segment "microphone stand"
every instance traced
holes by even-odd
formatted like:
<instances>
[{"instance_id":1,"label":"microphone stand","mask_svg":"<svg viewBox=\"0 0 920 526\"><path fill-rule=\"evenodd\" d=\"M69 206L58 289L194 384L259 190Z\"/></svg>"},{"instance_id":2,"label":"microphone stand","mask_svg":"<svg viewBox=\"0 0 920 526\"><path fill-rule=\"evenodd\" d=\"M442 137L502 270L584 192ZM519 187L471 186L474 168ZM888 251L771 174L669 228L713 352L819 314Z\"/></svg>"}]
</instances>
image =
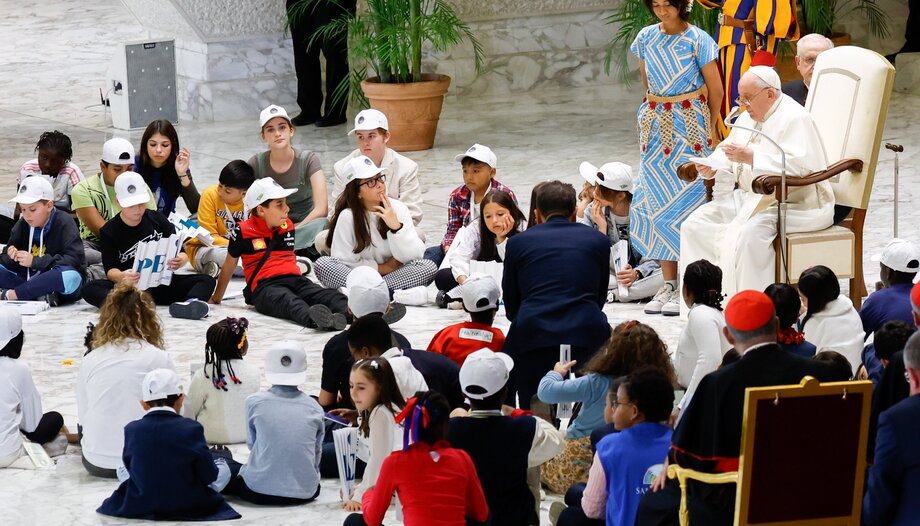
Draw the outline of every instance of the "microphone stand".
<instances>
[{"instance_id":1,"label":"microphone stand","mask_svg":"<svg viewBox=\"0 0 920 526\"><path fill-rule=\"evenodd\" d=\"M741 114L741 107L735 106L726 117L724 122L727 127L741 129L760 136L764 138L774 145L781 155L782 166L781 177L781 190L778 205L777 217L778 221L778 231L782 272L782 282L789 284L788 271L786 257L786 227L785 222L787 205L785 201L786 197L786 155L783 149L779 144L763 131L753 128L728 122ZM751 170L754 168L752 163Z\"/></svg>"}]
</instances>

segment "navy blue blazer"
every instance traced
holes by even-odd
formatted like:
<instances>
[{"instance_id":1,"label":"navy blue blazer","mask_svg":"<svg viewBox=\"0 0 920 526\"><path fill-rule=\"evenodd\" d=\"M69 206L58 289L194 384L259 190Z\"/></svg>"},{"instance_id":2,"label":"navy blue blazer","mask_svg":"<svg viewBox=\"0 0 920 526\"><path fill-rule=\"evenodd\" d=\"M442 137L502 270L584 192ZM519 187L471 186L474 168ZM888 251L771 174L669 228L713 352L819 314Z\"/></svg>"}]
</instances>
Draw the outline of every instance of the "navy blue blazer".
<instances>
[{"instance_id":1,"label":"navy blue blazer","mask_svg":"<svg viewBox=\"0 0 920 526\"><path fill-rule=\"evenodd\" d=\"M515 357L530 350L567 344L589 350L592 354L604 345L611 331L606 316L601 309L605 303L609 278L610 243L607 237L596 230L560 217L552 217L545 223L533 226L508 240L503 273L503 293L507 318L512 322L502 350Z\"/></svg>"},{"instance_id":2,"label":"navy blue blazer","mask_svg":"<svg viewBox=\"0 0 920 526\"><path fill-rule=\"evenodd\" d=\"M920 519L920 452L917 446L920 435L920 396L916 395L903 400L881 414L879 419L874 462L870 469L863 505L863 523L869 526L897 526L916 525Z\"/></svg>"},{"instance_id":3,"label":"navy blue blazer","mask_svg":"<svg viewBox=\"0 0 920 526\"><path fill-rule=\"evenodd\" d=\"M201 424L170 411L149 411L143 418L126 424L123 457L123 462L130 475L96 511L111 516L156 520L224 520L241 518L239 514L229 506L221 495L207 486L216 479L218 472L208 448Z\"/></svg>"}]
</instances>

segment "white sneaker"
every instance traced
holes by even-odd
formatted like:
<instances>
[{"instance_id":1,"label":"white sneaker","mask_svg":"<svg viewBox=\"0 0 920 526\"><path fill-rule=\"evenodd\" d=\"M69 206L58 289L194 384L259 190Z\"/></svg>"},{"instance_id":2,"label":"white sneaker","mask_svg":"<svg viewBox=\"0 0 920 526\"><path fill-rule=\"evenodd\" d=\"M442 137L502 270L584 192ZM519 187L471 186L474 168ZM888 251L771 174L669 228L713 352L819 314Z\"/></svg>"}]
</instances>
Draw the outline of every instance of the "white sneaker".
<instances>
[{"instance_id":1,"label":"white sneaker","mask_svg":"<svg viewBox=\"0 0 920 526\"><path fill-rule=\"evenodd\" d=\"M412 306L421 306L426 305L429 301L427 287L421 286L403 290L395 290L393 293L393 301L399 303Z\"/></svg>"},{"instance_id":2,"label":"white sneaker","mask_svg":"<svg viewBox=\"0 0 920 526\"><path fill-rule=\"evenodd\" d=\"M678 316L680 313L680 309L681 293L675 290L672 293L667 302L662 306L661 311L662 316Z\"/></svg>"},{"instance_id":3,"label":"white sneaker","mask_svg":"<svg viewBox=\"0 0 920 526\"><path fill-rule=\"evenodd\" d=\"M296 262L302 275L305 276L309 275L313 269L313 263L308 257L296 256Z\"/></svg>"},{"instance_id":4,"label":"white sneaker","mask_svg":"<svg viewBox=\"0 0 920 526\"><path fill-rule=\"evenodd\" d=\"M65 454L68 443L67 438L63 433L59 433L53 440L43 445L43 447L49 457L56 457Z\"/></svg>"},{"instance_id":5,"label":"white sneaker","mask_svg":"<svg viewBox=\"0 0 920 526\"><path fill-rule=\"evenodd\" d=\"M208 261L201 266L200 273L209 276L213 278L217 278L220 273L220 266L216 262L212 261Z\"/></svg>"},{"instance_id":6,"label":"white sneaker","mask_svg":"<svg viewBox=\"0 0 920 526\"><path fill-rule=\"evenodd\" d=\"M670 301L671 297L675 292L674 286L669 283L665 283L659 290L648 304L646 304L644 311L647 314L661 314L664 306Z\"/></svg>"}]
</instances>

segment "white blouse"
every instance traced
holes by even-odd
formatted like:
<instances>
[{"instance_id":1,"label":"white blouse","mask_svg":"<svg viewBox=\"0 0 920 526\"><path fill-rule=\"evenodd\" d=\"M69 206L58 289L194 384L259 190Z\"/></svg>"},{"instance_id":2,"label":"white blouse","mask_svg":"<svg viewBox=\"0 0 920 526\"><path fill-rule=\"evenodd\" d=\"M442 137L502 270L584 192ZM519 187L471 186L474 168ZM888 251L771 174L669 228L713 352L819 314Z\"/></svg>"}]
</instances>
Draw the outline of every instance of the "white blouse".
<instances>
[{"instance_id":1,"label":"white blouse","mask_svg":"<svg viewBox=\"0 0 920 526\"><path fill-rule=\"evenodd\" d=\"M389 232L386 239L381 236L378 229L379 218L372 213L367 212L371 240L371 244L359 253L353 253L357 243L352 211L346 208L340 212L333 235L330 250L331 256L352 268L367 266L376 270L378 265L385 263L391 256L402 263L423 258L425 247L414 226L411 215L407 207L395 199L389 199L402 226L398 232Z\"/></svg>"}]
</instances>

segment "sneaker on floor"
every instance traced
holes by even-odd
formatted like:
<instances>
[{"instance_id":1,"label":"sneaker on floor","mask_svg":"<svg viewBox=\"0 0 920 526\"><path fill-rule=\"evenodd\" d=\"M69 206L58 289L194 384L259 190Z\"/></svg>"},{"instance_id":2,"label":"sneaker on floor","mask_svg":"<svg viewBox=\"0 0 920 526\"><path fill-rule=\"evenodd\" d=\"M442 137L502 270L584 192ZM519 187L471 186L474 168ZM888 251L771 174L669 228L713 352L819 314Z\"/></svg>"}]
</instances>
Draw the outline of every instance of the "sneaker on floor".
<instances>
[{"instance_id":1,"label":"sneaker on floor","mask_svg":"<svg viewBox=\"0 0 920 526\"><path fill-rule=\"evenodd\" d=\"M220 266L216 262L212 261L208 261L201 266L200 273L209 276L213 278L217 278L220 273Z\"/></svg>"},{"instance_id":2,"label":"sneaker on floor","mask_svg":"<svg viewBox=\"0 0 920 526\"><path fill-rule=\"evenodd\" d=\"M464 308L463 302L459 300L451 300L447 305L447 309L450 310L463 310Z\"/></svg>"},{"instance_id":3,"label":"sneaker on floor","mask_svg":"<svg viewBox=\"0 0 920 526\"><path fill-rule=\"evenodd\" d=\"M661 311L662 316L678 316L680 313L680 306L681 296L680 292L675 290L671 295L666 303L662 306Z\"/></svg>"},{"instance_id":4,"label":"sneaker on floor","mask_svg":"<svg viewBox=\"0 0 920 526\"><path fill-rule=\"evenodd\" d=\"M435 302L438 307L443 309L446 308L451 299L447 295L447 291L439 290L436 296L436 302Z\"/></svg>"},{"instance_id":5,"label":"sneaker on floor","mask_svg":"<svg viewBox=\"0 0 920 526\"><path fill-rule=\"evenodd\" d=\"M326 331L339 330L344 330L347 324L347 320L343 314L339 313L333 313L329 307L320 303L309 308L310 317L315 324L317 329Z\"/></svg>"},{"instance_id":6,"label":"sneaker on floor","mask_svg":"<svg viewBox=\"0 0 920 526\"><path fill-rule=\"evenodd\" d=\"M197 299L193 299L183 302L178 302L172 303L169 307L169 312L171 316L184 319L197 320L204 318L208 315L210 309L208 303Z\"/></svg>"},{"instance_id":7,"label":"sneaker on floor","mask_svg":"<svg viewBox=\"0 0 920 526\"><path fill-rule=\"evenodd\" d=\"M386 313L383 314L383 319L387 324L391 324L395 323L400 320L405 316L407 311L405 305L398 303L390 303L390 306Z\"/></svg>"},{"instance_id":8,"label":"sneaker on floor","mask_svg":"<svg viewBox=\"0 0 920 526\"><path fill-rule=\"evenodd\" d=\"M299 256L295 258L301 273L301 275L305 276L311 273L313 269L313 262L307 257Z\"/></svg>"},{"instance_id":9,"label":"sneaker on floor","mask_svg":"<svg viewBox=\"0 0 920 526\"><path fill-rule=\"evenodd\" d=\"M661 314L663 306L671 300L671 296L675 291L674 287L669 283L665 283L658 291L650 302L645 306L644 311L647 314Z\"/></svg>"},{"instance_id":10,"label":"sneaker on floor","mask_svg":"<svg viewBox=\"0 0 920 526\"><path fill-rule=\"evenodd\" d=\"M395 290L393 293L393 301L406 305L417 306L422 306L428 304L428 294L427 287L421 286L403 290Z\"/></svg>"},{"instance_id":11,"label":"sneaker on floor","mask_svg":"<svg viewBox=\"0 0 920 526\"><path fill-rule=\"evenodd\" d=\"M63 433L59 433L52 441L43 444L43 448L49 457L56 457L65 454L68 443L67 437Z\"/></svg>"},{"instance_id":12,"label":"sneaker on floor","mask_svg":"<svg viewBox=\"0 0 920 526\"><path fill-rule=\"evenodd\" d=\"M558 523L558 519L561 514L567 507L564 502L560 501L554 501L550 506L548 513L550 524L554 526Z\"/></svg>"}]
</instances>

